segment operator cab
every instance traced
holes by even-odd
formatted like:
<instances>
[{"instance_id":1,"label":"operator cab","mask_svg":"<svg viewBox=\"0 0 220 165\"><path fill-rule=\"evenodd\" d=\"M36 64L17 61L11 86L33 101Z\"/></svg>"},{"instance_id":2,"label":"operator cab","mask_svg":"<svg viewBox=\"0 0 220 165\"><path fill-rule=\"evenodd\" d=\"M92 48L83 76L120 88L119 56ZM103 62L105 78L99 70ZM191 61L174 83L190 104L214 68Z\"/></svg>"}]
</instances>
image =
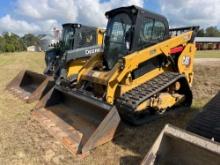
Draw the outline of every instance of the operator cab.
<instances>
[{"instance_id":1,"label":"operator cab","mask_svg":"<svg viewBox=\"0 0 220 165\"><path fill-rule=\"evenodd\" d=\"M64 45L64 49L67 50L71 50L79 48L92 46L96 44L97 40L96 31L98 30L94 27L89 27L84 25L78 24L74 24L66 23L68 24L63 24L63 30L62 41Z\"/></svg>"},{"instance_id":2,"label":"operator cab","mask_svg":"<svg viewBox=\"0 0 220 165\"><path fill-rule=\"evenodd\" d=\"M169 28L167 19L164 16L148 11L136 6L130 6L128 7L123 7L115 9L110 11L105 14L108 19L107 29L105 38L104 59L104 63L107 68L111 69L120 58L135 51L137 51L147 47L158 43L169 38Z\"/></svg>"},{"instance_id":3,"label":"operator cab","mask_svg":"<svg viewBox=\"0 0 220 165\"><path fill-rule=\"evenodd\" d=\"M64 64L65 60L65 52L66 52L80 48L88 47L91 46L96 45L96 44L98 40L97 32L97 28L93 27L91 27L75 23L65 23L67 24L63 24L63 28L62 37L60 42L53 47L55 48L46 51L45 58L46 66L47 66L44 72L44 74L48 75L52 75L59 76L60 68L62 64L63 63L59 61L62 60Z\"/></svg>"}]
</instances>

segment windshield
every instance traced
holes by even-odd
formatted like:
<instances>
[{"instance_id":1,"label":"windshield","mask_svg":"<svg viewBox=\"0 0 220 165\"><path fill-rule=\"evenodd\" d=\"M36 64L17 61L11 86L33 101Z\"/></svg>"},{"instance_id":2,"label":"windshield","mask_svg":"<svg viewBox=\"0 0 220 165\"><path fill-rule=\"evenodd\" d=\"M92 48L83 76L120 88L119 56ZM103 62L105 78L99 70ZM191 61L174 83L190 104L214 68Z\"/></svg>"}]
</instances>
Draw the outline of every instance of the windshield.
<instances>
[{"instance_id":1,"label":"windshield","mask_svg":"<svg viewBox=\"0 0 220 165\"><path fill-rule=\"evenodd\" d=\"M130 18L127 14L123 13L115 16L109 21L107 28L106 36L105 41L105 47L104 54L105 62L108 68L111 69L115 64L119 58L124 56L130 49L131 45L132 27L131 29L132 23L132 22Z\"/></svg>"},{"instance_id":2,"label":"windshield","mask_svg":"<svg viewBox=\"0 0 220 165\"><path fill-rule=\"evenodd\" d=\"M66 51L67 50L71 50L73 48L74 42L75 29L72 27L64 27L63 31L63 35L62 40Z\"/></svg>"},{"instance_id":3,"label":"windshield","mask_svg":"<svg viewBox=\"0 0 220 165\"><path fill-rule=\"evenodd\" d=\"M88 27L81 27L81 28L76 30L75 34L75 38L74 49L80 48L87 47L91 46L96 45L96 28Z\"/></svg>"}]
</instances>

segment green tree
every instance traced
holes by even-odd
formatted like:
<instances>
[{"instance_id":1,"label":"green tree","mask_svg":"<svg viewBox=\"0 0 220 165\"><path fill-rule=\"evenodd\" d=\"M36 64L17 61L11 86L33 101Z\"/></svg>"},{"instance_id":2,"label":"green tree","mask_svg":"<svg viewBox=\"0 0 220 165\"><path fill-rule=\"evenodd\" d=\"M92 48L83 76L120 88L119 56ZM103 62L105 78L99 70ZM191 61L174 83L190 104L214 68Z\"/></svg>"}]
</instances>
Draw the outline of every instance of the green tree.
<instances>
[{"instance_id":1,"label":"green tree","mask_svg":"<svg viewBox=\"0 0 220 165\"><path fill-rule=\"evenodd\" d=\"M11 33L5 32L7 33L3 33L2 39L3 37L2 42L0 39L0 48L2 52L7 52L22 51L26 50L26 48L21 38L17 35L13 33Z\"/></svg>"},{"instance_id":2,"label":"green tree","mask_svg":"<svg viewBox=\"0 0 220 165\"><path fill-rule=\"evenodd\" d=\"M22 39L22 40L26 47L34 45L37 46L39 45L39 41L40 41L39 37L36 36L32 34L27 34L23 36Z\"/></svg>"},{"instance_id":3,"label":"green tree","mask_svg":"<svg viewBox=\"0 0 220 165\"><path fill-rule=\"evenodd\" d=\"M217 27L211 26L207 28L206 27L206 32L205 36L210 37L220 37L220 32Z\"/></svg>"},{"instance_id":4,"label":"green tree","mask_svg":"<svg viewBox=\"0 0 220 165\"><path fill-rule=\"evenodd\" d=\"M5 45L6 43L4 37L0 36L0 52L4 52L5 50Z\"/></svg>"},{"instance_id":5,"label":"green tree","mask_svg":"<svg viewBox=\"0 0 220 165\"><path fill-rule=\"evenodd\" d=\"M197 37L204 37L205 36L205 32L204 29L200 29L197 34Z\"/></svg>"},{"instance_id":6,"label":"green tree","mask_svg":"<svg viewBox=\"0 0 220 165\"><path fill-rule=\"evenodd\" d=\"M4 50L5 48L5 52L15 52L15 50L16 50L14 45L12 44L6 43Z\"/></svg>"}]
</instances>

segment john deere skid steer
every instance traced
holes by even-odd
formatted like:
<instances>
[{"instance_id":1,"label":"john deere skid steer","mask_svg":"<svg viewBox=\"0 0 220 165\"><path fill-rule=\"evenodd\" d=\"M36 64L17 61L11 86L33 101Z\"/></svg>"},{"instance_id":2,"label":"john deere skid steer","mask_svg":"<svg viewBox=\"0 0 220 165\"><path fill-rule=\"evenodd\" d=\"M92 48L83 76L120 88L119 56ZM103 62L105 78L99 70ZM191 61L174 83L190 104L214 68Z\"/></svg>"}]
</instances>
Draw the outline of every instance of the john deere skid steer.
<instances>
[{"instance_id":1,"label":"john deere skid steer","mask_svg":"<svg viewBox=\"0 0 220 165\"><path fill-rule=\"evenodd\" d=\"M192 102L192 96L191 87L193 80L193 61L196 50L193 40L198 27L194 27L175 29L170 30L168 24L167 19L161 15L150 12L136 6L116 8L106 13L108 20L104 43L104 53L99 53L91 58L80 71L77 77L77 84L73 87L69 86L57 85L43 98L40 101L33 112L35 117L53 136L58 137L54 130L62 130L60 134L67 138L70 142L69 149L73 146L75 152L80 153L84 153L101 144L105 143L113 138L121 119L131 124L136 125L144 124L169 111L175 106L190 106ZM181 31L183 33L173 34L177 31Z\"/></svg>"},{"instance_id":2,"label":"john deere skid steer","mask_svg":"<svg viewBox=\"0 0 220 165\"><path fill-rule=\"evenodd\" d=\"M47 51L45 56L46 68L43 75L39 73L33 72L28 70L22 71L5 87L15 95L27 102L32 102L41 98L54 86L55 81L59 76L63 77L64 73L63 71L61 75L61 69L69 68L66 71L68 75L64 77L69 80L70 78L73 82L73 79L77 74L81 68L89 58L91 56L97 53L102 51L102 42L104 34L103 30L93 27L86 26L79 24L73 24L69 23L63 25L63 35L62 39L59 43L54 46L54 48Z\"/></svg>"}]
</instances>

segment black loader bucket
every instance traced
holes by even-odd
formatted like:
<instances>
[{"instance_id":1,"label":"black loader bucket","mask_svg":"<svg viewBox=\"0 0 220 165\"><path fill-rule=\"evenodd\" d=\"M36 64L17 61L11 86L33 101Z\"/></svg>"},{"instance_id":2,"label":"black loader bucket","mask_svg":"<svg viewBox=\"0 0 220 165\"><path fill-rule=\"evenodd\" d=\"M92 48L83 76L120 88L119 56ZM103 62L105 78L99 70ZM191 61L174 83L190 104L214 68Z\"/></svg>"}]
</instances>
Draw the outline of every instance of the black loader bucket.
<instances>
[{"instance_id":1,"label":"black loader bucket","mask_svg":"<svg viewBox=\"0 0 220 165\"><path fill-rule=\"evenodd\" d=\"M34 72L27 70L20 72L6 87L6 89L13 93L14 95L28 103L30 103L41 98L54 86L54 82L52 77L49 77L45 75Z\"/></svg>"},{"instance_id":2,"label":"black loader bucket","mask_svg":"<svg viewBox=\"0 0 220 165\"><path fill-rule=\"evenodd\" d=\"M186 129L187 130L191 132L195 133L199 135L210 139L214 139L216 141L220 142L220 90L217 95L210 100L203 108L203 110L194 117L189 123Z\"/></svg>"},{"instance_id":3,"label":"black loader bucket","mask_svg":"<svg viewBox=\"0 0 220 165\"><path fill-rule=\"evenodd\" d=\"M212 141L203 137L197 135L193 133L177 128L168 124L164 128L145 157L141 164L142 165L159 165L157 164L163 165L176 164L183 165L187 164L188 165L205 165L209 164L210 165L218 165L220 161L220 143Z\"/></svg>"},{"instance_id":4,"label":"black loader bucket","mask_svg":"<svg viewBox=\"0 0 220 165\"><path fill-rule=\"evenodd\" d=\"M88 153L92 149L109 141L113 139L120 122L120 117L116 108L115 107L104 103L100 101L77 92L78 91L66 91L59 87L54 87L41 99L32 112L33 117L53 136L59 140L72 154L77 155L84 155Z\"/></svg>"}]
</instances>

